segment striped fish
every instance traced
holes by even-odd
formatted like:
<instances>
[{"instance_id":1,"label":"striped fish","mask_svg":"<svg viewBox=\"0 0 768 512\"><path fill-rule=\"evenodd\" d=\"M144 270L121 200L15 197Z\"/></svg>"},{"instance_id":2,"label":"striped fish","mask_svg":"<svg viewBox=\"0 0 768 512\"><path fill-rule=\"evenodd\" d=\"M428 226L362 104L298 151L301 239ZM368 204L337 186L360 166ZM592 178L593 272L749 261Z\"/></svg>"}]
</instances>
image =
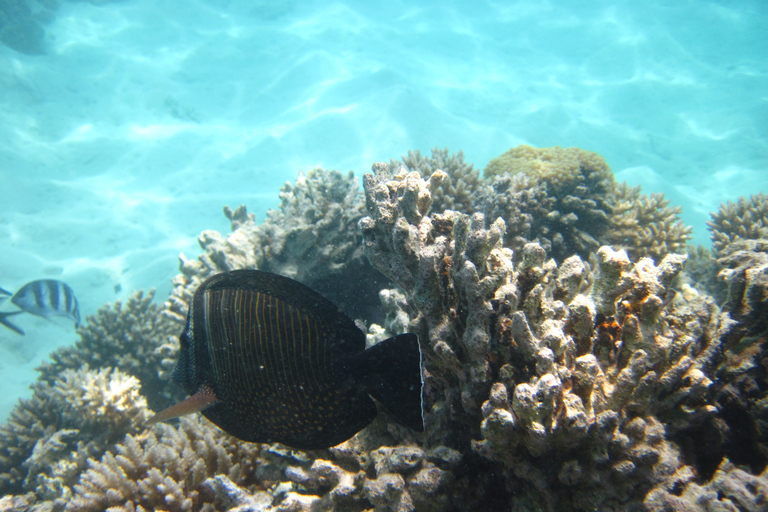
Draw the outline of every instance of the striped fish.
<instances>
[{"instance_id":1,"label":"striped fish","mask_svg":"<svg viewBox=\"0 0 768 512\"><path fill-rule=\"evenodd\" d=\"M73 320L78 327L80 320L80 316L78 302L71 287L64 282L56 280L45 279L30 282L17 291L10 300L14 304L25 312L47 318L60 316Z\"/></svg>"},{"instance_id":2,"label":"striped fish","mask_svg":"<svg viewBox=\"0 0 768 512\"><path fill-rule=\"evenodd\" d=\"M196 290L189 311L186 326L180 337L181 348L174 378L191 397L155 415L150 424L198 411L222 429L240 439L253 442L279 442L298 449L328 448L347 440L371 422L377 416L377 407L371 396L399 422L419 432L423 431L421 353L417 336L411 333L395 336L366 350L364 333L333 304L309 288L289 278L257 270L238 270L212 276Z\"/></svg>"}]
</instances>

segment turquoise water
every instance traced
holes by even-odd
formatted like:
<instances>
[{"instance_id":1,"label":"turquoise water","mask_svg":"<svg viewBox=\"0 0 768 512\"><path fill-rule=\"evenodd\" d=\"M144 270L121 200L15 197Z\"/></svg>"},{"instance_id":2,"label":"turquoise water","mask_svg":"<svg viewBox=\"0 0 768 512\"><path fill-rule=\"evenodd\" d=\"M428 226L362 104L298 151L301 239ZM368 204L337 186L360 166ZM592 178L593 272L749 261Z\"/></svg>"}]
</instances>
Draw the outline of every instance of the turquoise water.
<instances>
[{"instance_id":1,"label":"turquoise water","mask_svg":"<svg viewBox=\"0 0 768 512\"><path fill-rule=\"evenodd\" d=\"M76 289L84 316L134 289L156 287L160 298L168 294L180 252L191 258L198 254L196 237L203 229L229 230L221 207L244 204L262 220L266 209L277 206L280 185L316 166L366 173L372 163L439 146L463 152L480 169L495 156L518 144L576 146L603 154L619 180L642 185L645 193L664 192L694 227L694 242L708 244L705 222L721 202L768 189L768 5L762 0L735 2L611 2L224 1L135 0L116 2L64 2L43 17L45 54L31 56L0 45L0 286L13 291L34 278L60 278ZM27 315L16 322L28 332L24 339L6 329L0 330L0 371L16 377L3 379L0 417L4 417L35 376L32 369L54 348L76 340L69 323L49 323Z\"/></svg>"}]
</instances>

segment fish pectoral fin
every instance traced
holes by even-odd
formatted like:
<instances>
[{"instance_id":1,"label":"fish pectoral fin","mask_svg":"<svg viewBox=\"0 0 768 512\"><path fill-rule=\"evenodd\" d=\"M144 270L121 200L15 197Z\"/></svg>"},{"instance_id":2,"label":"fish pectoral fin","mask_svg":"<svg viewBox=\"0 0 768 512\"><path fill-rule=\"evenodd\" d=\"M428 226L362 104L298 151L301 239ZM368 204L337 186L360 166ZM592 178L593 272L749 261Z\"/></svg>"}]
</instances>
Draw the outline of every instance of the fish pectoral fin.
<instances>
[{"instance_id":1,"label":"fish pectoral fin","mask_svg":"<svg viewBox=\"0 0 768 512\"><path fill-rule=\"evenodd\" d=\"M212 390L206 386L201 386L197 393L182 401L156 414L147 421L146 425L150 426L156 423L165 421L189 414L202 411L216 404L218 400Z\"/></svg>"}]
</instances>

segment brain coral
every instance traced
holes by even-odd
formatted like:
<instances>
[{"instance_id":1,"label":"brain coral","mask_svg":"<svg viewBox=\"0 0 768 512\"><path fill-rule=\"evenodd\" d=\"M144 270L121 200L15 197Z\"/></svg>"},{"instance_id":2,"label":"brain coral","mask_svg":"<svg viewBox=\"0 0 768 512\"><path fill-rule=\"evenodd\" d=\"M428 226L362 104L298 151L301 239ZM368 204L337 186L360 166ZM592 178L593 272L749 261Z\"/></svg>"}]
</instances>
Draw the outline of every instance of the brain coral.
<instances>
[{"instance_id":1,"label":"brain coral","mask_svg":"<svg viewBox=\"0 0 768 512\"><path fill-rule=\"evenodd\" d=\"M534 148L525 144L511 149L490 161L484 171L485 177L504 176L513 176L521 173L538 182L546 183L548 191L556 197L564 196L570 194L579 187L586 187L594 195L604 194L611 190L614 179L611 171L603 158L596 153L576 148L551 147L547 148Z\"/></svg>"}]
</instances>

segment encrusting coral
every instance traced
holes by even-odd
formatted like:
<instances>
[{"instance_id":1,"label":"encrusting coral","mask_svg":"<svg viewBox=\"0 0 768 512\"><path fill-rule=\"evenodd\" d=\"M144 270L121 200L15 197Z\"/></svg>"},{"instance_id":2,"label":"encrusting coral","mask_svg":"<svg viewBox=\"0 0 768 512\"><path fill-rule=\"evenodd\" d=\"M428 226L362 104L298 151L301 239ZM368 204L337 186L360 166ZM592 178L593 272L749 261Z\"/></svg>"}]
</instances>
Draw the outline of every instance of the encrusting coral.
<instances>
[{"instance_id":1,"label":"encrusting coral","mask_svg":"<svg viewBox=\"0 0 768 512\"><path fill-rule=\"evenodd\" d=\"M364 176L362 197L353 176L317 168L281 189L281 206L258 225L244 207L224 210L232 224L232 234L202 233L203 254L195 260L183 259L174 291L162 312L141 295L103 310L81 330L81 342L44 366L32 402L22 402L0 434L0 480L11 508L47 510L365 511L512 510L757 510L765 506L768 420L763 342L766 328L764 240L722 247L717 256L724 299L720 304L684 275L686 229L666 200L615 184L606 163L596 154L576 150L519 148L508 155L513 163L497 161L469 198L448 202L453 171L472 181L473 172L460 155L434 151L432 160L411 152L403 165L380 163ZM167 337L179 334L191 293L208 275L238 268L259 268L294 277L319 290L367 326L369 344L405 330L419 334L424 356L426 432L420 435L388 420L386 412L351 439L330 449L304 452L276 444L246 444L227 435L199 416L142 429L150 405L162 403L178 390L164 382L174 351ZM747 451L737 435L747 437Z\"/></svg>"}]
</instances>

